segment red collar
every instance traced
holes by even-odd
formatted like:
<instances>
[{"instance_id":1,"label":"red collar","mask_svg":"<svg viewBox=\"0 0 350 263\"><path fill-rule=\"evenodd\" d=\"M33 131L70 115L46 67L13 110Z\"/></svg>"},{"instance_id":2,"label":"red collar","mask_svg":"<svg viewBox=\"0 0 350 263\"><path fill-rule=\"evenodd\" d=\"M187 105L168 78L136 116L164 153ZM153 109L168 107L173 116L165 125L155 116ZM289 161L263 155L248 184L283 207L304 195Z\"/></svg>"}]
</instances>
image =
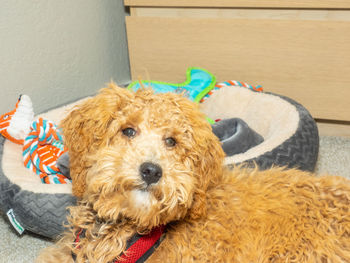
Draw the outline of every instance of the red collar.
<instances>
[{"instance_id":1,"label":"red collar","mask_svg":"<svg viewBox=\"0 0 350 263\"><path fill-rule=\"evenodd\" d=\"M148 258L154 251L158 247L162 240L162 236L165 232L165 226L164 225L154 228L148 235L143 235L135 234L127 243L126 251L128 255L122 254L120 260L114 260L113 263L138 263L145 262ZM77 234L76 238L74 242L75 244L79 242L81 238L85 238L85 229L81 229ZM76 255L72 253L72 256L75 261Z\"/></svg>"}]
</instances>

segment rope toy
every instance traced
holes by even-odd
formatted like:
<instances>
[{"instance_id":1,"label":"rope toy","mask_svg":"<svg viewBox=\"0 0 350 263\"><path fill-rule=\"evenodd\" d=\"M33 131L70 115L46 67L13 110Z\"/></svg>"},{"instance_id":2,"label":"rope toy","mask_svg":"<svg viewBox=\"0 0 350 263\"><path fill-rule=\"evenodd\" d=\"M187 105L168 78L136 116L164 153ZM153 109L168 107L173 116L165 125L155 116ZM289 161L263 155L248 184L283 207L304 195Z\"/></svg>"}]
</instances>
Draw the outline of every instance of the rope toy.
<instances>
[{"instance_id":1,"label":"rope toy","mask_svg":"<svg viewBox=\"0 0 350 263\"><path fill-rule=\"evenodd\" d=\"M261 92L263 91L263 89L261 85L255 86L248 84L244 82L241 82L233 80L228 80L230 81L227 81L219 83L216 84L214 89L213 89L204 96L200 101L201 103L205 101L207 99L216 91L224 87L229 87L227 86L234 87L243 87L254 90L254 91Z\"/></svg>"},{"instance_id":2,"label":"rope toy","mask_svg":"<svg viewBox=\"0 0 350 263\"><path fill-rule=\"evenodd\" d=\"M59 170L57 166L57 161L60 156L67 151L63 144L62 137L58 128L53 122L40 118L36 121L34 121L34 113L32 103L30 97L26 95L21 95L16 104L15 109L0 116L0 134L12 142L23 145L23 153L24 166L40 176L42 182L49 184L65 184L70 183L70 180L63 175Z\"/></svg>"},{"instance_id":3,"label":"rope toy","mask_svg":"<svg viewBox=\"0 0 350 263\"><path fill-rule=\"evenodd\" d=\"M23 148L23 158L25 167L39 175L43 183L50 184L63 184L70 183L70 180L63 175L59 170L57 166L57 160L63 153L67 151L63 144L63 140L59 130L53 122L39 118L38 120L33 122L31 126L31 130L27 137L25 138Z\"/></svg>"}]
</instances>

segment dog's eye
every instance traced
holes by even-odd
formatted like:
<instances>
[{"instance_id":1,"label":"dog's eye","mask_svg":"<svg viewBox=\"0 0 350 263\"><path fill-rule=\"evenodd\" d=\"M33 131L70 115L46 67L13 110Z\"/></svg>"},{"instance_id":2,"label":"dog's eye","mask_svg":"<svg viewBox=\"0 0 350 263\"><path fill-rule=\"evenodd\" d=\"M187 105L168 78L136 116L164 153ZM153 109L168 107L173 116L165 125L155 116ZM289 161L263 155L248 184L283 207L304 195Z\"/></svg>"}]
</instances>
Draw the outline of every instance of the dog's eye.
<instances>
[{"instance_id":1,"label":"dog's eye","mask_svg":"<svg viewBox=\"0 0 350 263\"><path fill-rule=\"evenodd\" d=\"M128 127L130 128L126 128L122 130L122 133L126 136L130 138L134 137L136 134L136 133L135 129Z\"/></svg>"},{"instance_id":2,"label":"dog's eye","mask_svg":"<svg viewBox=\"0 0 350 263\"><path fill-rule=\"evenodd\" d=\"M165 142L166 146L170 147L174 147L176 144L177 143L175 139L171 137L167 137L169 138L165 138Z\"/></svg>"}]
</instances>

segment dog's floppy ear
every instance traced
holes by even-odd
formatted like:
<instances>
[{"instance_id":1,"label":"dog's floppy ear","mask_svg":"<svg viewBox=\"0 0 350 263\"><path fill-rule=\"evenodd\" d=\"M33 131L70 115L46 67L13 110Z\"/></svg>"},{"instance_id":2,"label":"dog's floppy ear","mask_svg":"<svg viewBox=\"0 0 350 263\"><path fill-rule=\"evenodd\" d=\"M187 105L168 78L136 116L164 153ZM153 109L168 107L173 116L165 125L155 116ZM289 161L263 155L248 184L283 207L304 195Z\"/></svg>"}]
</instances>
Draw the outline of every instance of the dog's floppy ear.
<instances>
[{"instance_id":1,"label":"dog's floppy ear","mask_svg":"<svg viewBox=\"0 0 350 263\"><path fill-rule=\"evenodd\" d=\"M195 190L193 203L189 213L188 214L191 218L196 219L206 214L206 192L210 185L216 185L222 176L223 172L223 163L225 155L219 140L212 131L211 127L203 115L199 110L192 113L190 112L189 118L193 129L194 142L190 156L194 163L193 167L194 167L197 184Z\"/></svg>"},{"instance_id":2,"label":"dog's floppy ear","mask_svg":"<svg viewBox=\"0 0 350 263\"><path fill-rule=\"evenodd\" d=\"M70 173L72 180L72 190L74 195L81 198L85 190L85 179L87 170L91 165L91 161L87 157L98 149L101 145L106 144L108 139L105 134L113 119L117 118L118 114L122 108L129 104L130 100L133 96L131 92L123 88L117 87L114 83L110 83L107 88L101 89L99 93L94 97L87 100L73 109L63 120L60 125L63 131L64 142L68 149L70 160Z\"/></svg>"},{"instance_id":3,"label":"dog's floppy ear","mask_svg":"<svg viewBox=\"0 0 350 263\"><path fill-rule=\"evenodd\" d=\"M189 215L192 219L196 219L206 214L206 192L210 185L217 185L217 180L222 176L223 168L223 160L225 155L217 137L210 131L205 131L199 131L198 137L202 138L196 147L198 147L197 153L201 153L196 158L198 165L195 165L196 169L197 181L197 187L195 191L193 204L190 211Z\"/></svg>"}]
</instances>

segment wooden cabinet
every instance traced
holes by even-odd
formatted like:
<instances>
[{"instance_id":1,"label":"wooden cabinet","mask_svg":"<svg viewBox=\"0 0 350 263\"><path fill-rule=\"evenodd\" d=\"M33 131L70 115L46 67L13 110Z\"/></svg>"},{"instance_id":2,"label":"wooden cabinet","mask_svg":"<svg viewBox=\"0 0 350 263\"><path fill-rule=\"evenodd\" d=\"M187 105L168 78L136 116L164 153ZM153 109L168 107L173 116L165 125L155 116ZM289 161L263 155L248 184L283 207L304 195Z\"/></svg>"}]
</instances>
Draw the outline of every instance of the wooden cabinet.
<instances>
[{"instance_id":1,"label":"wooden cabinet","mask_svg":"<svg viewBox=\"0 0 350 263\"><path fill-rule=\"evenodd\" d=\"M232 79L263 86L264 90L288 96L303 104L322 125L330 135L339 133L350 136L350 1L322 0L295 1L285 0L172 0L125 0L125 4L130 10L130 15L126 19L131 71L133 80L138 78L174 82L184 81L186 68L192 66L203 67L217 76L218 82ZM339 130L333 132L332 127Z\"/></svg>"}]
</instances>

